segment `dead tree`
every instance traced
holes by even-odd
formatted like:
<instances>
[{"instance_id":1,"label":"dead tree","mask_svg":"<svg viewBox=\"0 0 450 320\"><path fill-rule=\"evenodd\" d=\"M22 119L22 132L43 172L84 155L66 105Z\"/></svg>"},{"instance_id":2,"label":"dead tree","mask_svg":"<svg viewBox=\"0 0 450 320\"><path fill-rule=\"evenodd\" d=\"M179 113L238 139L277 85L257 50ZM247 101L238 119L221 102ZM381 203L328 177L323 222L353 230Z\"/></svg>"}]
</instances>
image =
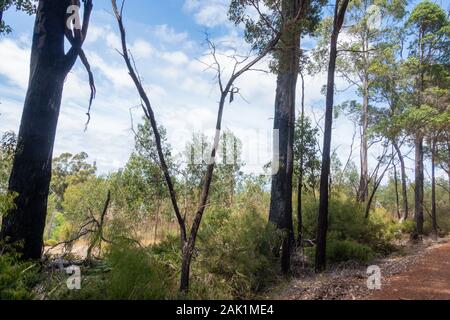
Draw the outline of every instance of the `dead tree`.
<instances>
[{"instance_id":1,"label":"dead tree","mask_svg":"<svg viewBox=\"0 0 450 320\"><path fill-rule=\"evenodd\" d=\"M82 47L87 35L92 6L92 0L84 0L84 10L82 24L77 13L78 20L73 29L68 29L80 4L80 0L40 0L38 5L31 52L31 59L29 85L25 101L18 138L18 142L9 183L9 190L11 194L17 195L14 201L14 206L3 219L1 235L1 240L8 244L17 245L16 250L21 254L23 259L39 259L42 253L43 239L47 210L47 201L51 176L53 150L65 79L79 56L89 73L89 79L92 90L90 104L95 94L95 89L92 74ZM64 47L66 37L70 41L71 47L66 54Z\"/></svg>"},{"instance_id":2,"label":"dead tree","mask_svg":"<svg viewBox=\"0 0 450 320\"><path fill-rule=\"evenodd\" d=\"M235 95L240 92L234 85L235 81L245 73L252 70L255 65L259 62L273 50L279 42L284 30L279 30L274 37L270 40L265 48L259 52L257 56L251 57L250 56L240 59L234 56L235 62L234 67L230 76L226 82L223 78L223 71L217 58L216 46L212 42L208 40L208 44L211 50L211 55L214 61L208 68L213 68L217 73L217 78L220 91L220 97L217 116L216 129L216 133L209 161L203 182L202 190L199 202L189 234L187 233L186 222L186 213L183 215L180 211L174 186L173 180L168 169L163 152L160 135L153 109L148 96L142 85L142 81L137 72L127 45L125 28L123 22L123 15L124 1L119 9L116 0L112 0L112 6L120 30L122 50L121 54L127 66L129 74L132 79L143 102L142 106L145 116L149 121L155 136L156 146L158 151L159 163L163 172L170 196L172 205L179 225L181 240L182 261L180 285L180 291L184 293L189 291L190 268L197 238L198 231L207 205L212 180L216 162L216 157L219 145L222 127L222 121L224 109L228 100L232 102Z\"/></svg>"}]
</instances>

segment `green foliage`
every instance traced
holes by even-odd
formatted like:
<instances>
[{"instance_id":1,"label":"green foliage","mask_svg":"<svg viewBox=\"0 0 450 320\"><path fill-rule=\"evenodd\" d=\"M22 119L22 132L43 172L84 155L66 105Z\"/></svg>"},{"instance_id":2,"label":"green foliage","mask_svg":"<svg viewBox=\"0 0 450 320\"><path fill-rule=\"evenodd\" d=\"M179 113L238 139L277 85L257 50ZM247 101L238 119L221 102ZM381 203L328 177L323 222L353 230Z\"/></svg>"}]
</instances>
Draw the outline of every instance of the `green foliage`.
<instances>
[{"instance_id":1,"label":"green foliage","mask_svg":"<svg viewBox=\"0 0 450 320\"><path fill-rule=\"evenodd\" d=\"M106 257L107 264L111 267L111 272L107 275L106 290L106 295L107 299L120 300L149 300L168 299L174 294L174 279L171 278L166 267L154 259L147 250L126 244L111 247Z\"/></svg>"},{"instance_id":2,"label":"green foliage","mask_svg":"<svg viewBox=\"0 0 450 320\"><path fill-rule=\"evenodd\" d=\"M10 7L14 7L18 11L22 11L30 15L34 13L36 9L35 6L35 0L0 0L0 12L2 13L9 9ZM13 29L2 20L0 18L0 35L5 34L3 33L9 34L12 30Z\"/></svg>"},{"instance_id":3,"label":"green foliage","mask_svg":"<svg viewBox=\"0 0 450 320\"><path fill-rule=\"evenodd\" d=\"M299 117L296 122L294 136L294 156L296 160L294 166L294 170L297 180L302 176L303 183L303 187L309 191L314 190L319 179L320 169L320 158L318 147L319 143L318 139L319 133L319 129L312 126L311 120L307 117L305 117L302 122L302 117Z\"/></svg>"},{"instance_id":4,"label":"green foliage","mask_svg":"<svg viewBox=\"0 0 450 320\"><path fill-rule=\"evenodd\" d=\"M350 261L363 262L361 263L369 262L374 257L374 253L372 249L368 246L357 242L353 240L337 240L329 238L327 246L327 260L331 263L337 263Z\"/></svg>"},{"instance_id":5,"label":"green foliage","mask_svg":"<svg viewBox=\"0 0 450 320\"><path fill-rule=\"evenodd\" d=\"M199 239L198 249L201 253L197 260L199 267L209 273L220 279L221 282L226 283L233 297L242 299L249 298L254 293L267 286L274 277L277 271L275 258L273 254L273 249L279 242L280 236L273 226L268 226L265 218L252 207L240 211L232 212L225 210L210 210L206 218Z\"/></svg>"},{"instance_id":6,"label":"green foliage","mask_svg":"<svg viewBox=\"0 0 450 320\"><path fill-rule=\"evenodd\" d=\"M21 262L16 254L0 254L0 300L28 300L34 298L34 294L32 292L32 287L36 284L38 267L34 264Z\"/></svg>"},{"instance_id":7,"label":"green foliage","mask_svg":"<svg viewBox=\"0 0 450 320\"><path fill-rule=\"evenodd\" d=\"M95 163L90 165L87 161L89 156L83 152L75 155L68 153L64 153L54 159L53 158L52 173L52 178L50 188L51 194L55 195L56 210L61 210L64 199L64 194L69 185L77 185L85 182L90 178L94 177L97 169Z\"/></svg>"},{"instance_id":8,"label":"green foliage","mask_svg":"<svg viewBox=\"0 0 450 320\"><path fill-rule=\"evenodd\" d=\"M377 255L383 256L393 251L392 241L401 234L401 224L397 223L385 216L383 212L373 212L367 220L365 217L364 210L364 206L344 197L339 197L335 196L330 200L329 209L330 214L329 221L329 230L327 247L330 263L341 262L349 259L358 261L365 262ZM305 235L307 239L314 239L316 230L317 203L310 196L305 199L304 212Z\"/></svg>"}]
</instances>

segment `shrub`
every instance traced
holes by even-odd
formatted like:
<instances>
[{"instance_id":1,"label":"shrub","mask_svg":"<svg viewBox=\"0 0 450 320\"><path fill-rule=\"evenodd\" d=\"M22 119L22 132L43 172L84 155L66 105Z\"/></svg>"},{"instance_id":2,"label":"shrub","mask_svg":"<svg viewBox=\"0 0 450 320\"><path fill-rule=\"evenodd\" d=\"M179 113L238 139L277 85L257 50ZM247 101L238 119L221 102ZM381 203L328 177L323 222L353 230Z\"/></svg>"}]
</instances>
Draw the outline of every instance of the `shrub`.
<instances>
[{"instance_id":1,"label":"shrub","mask_svg":"<svg viewBox=\"0 0 450 320\"><path fill-rule=\"evenodd\" d=\"M374 256L374 252L369 246L361 244L353 240L335 240L329 242L327 246L327 259L331 264L349 261L361 262L364 263L370 261Z\"/></svg>"},{"instance_id":2,"label":"shrub","mask_svg":"<svg viewBox=\"0 0 450 320\"><path fill-rule=\"evenodd\" d=\"M121 243L110 246L105 256L104 266L82 270L82 290L76 291L70 291L65 290L60 294L59 298L90 300L157 300L170 299L175 297L175 283L169 272L168 268L156 260L147 249L138 247L129 243Z\"/></svg>"},{"instance_id":3,"label":"shrub","mask_svg":"<svg viewBox=\"0 0 450 320\"><path fill-rule=\"evenodd\" d=\"M199 237L197 265L200 269L213 276L221 283L223 287L227 286L231 295L235 298L248 298L266 286L274 278L277 271L276 259L273 254L273 249L279 241L279 235L275 228L267 225L266 219L252 207L241 211L232 212L224 210L213 211L208 214Z\"/></svg>"},{"instance_id":4,"label":"shrub","mask_svg":"<svg viewBox=\"0 0 450 320\"><path fill-rule=\"evenodd\" d=\"M37 280L37 266L33 264L20 262L17 255L13 254L2 254L0 257L0 300L27 300L33 298L32 288Z\"/></svg>"},{"instance_id":5,"label":"shrub","mask_svg":"<svg viewBox=\"0 0 450 320\"><path fill-rule=\"evenodd\" d=\"M353 260L364 262L377 255L385 255L395 250L391 242L400 236L403 230L401 224L395 222L388 217L380 210L375 210L371 212L370 216L366 219L363 205L359 204L354 201L343 196L339 197L336 195L330 200L329 209L329 233L327 247L327 252L330 263L338 262L342 262L346 260ZM306 197L303 210L304 214L305 233L305 237L311 239L315 239L318 207L317 202L311 197ZM314 250L308 248L307 253L310 256L314 255Z\"/></svg>"},{"instance_id":6,"label":"shrub","mask_svg":"<svg viewBox=\"0 0 450 320\"><path fill-rule=\"evenodd\" d=\"M152 257L147 250L127 245L118 245L111 248L106 257L108 264L111 268L107 281L106 290L108 299L135 300L157 300L170 298L173 293L174 285L173 280L169 275L167 268Z\"/></svg>"}]
</instances>

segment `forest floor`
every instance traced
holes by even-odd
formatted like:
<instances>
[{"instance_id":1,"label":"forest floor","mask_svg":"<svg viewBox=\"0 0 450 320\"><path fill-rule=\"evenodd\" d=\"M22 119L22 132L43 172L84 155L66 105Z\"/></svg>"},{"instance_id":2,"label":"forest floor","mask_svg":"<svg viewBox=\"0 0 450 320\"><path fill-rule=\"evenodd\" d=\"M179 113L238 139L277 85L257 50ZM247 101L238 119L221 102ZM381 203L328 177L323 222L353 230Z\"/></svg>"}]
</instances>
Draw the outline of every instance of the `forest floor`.
<instances>
[{"instance_id":1,"label":"forest floor","mask_svg":"<svg viewBox=\"0 0 450 320\"><path fill-rule=\"evenodd\" d=\"M378 265L381 270L381 290L370 290L367 285L368 275L366 266L347 264L334 267L329 271L321 275L315 275L310 269L304 268L294 269L295 277L289 283L278 289L273 298L281 300L436 300L441 299L450 300L450 237L436 242L425 240L419 244L406 243L401 246L399 251L387 258L374 261L369 265Z\"/></svg>"}]
</instances>

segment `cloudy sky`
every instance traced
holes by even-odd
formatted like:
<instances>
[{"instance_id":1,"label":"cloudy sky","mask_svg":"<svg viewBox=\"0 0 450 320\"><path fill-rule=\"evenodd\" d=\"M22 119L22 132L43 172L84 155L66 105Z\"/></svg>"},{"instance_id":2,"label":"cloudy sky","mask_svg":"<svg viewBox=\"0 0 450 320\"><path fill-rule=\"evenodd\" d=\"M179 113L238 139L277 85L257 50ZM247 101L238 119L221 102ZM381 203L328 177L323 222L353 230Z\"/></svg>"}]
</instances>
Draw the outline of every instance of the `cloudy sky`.
<instances>
[{"instance_id":1,"label":"cloudy sky","mask_svg":"<svg viewBox=\"0 0 450 320\"><path fill-rule=\"evenodd\" d=\"M233 47L244 53L249 49L241 37L242 31L227 21L227 0L131 0L126 3L124 15L129 45L154 107L159 123L166 127L169 141L176 152L181 152L194 131L202 131L211 136L214 129L219 93L212 71L205 71L204 65L197 60L206 60L205 30L213 40L227 48ZM111 13L110 0L96 0L89 34L85 46L85 51L93 68L97 89L97 96L92 109L92 117L88 130L84 133L89 92L86 72L79 62L67 78L56 141L55 153L87 151L92 161L96 161L101 173L106 173L124 166L134 146L130 112L135 122L141 119L142 111L135 107L141 102L116 49L120 48L117 26ZM247 172L260 172L263 165L271 160L271 134L276 76L267 73L253 72L245 75L237 83L245 100L238 98L231 105L227 105L224 117L224 127L233 131L242 140ZM18 129L27 85L31 39L34 18L9 10L4 18L15 29L11 35L0 37L0 132ZM306 104L309 115L320 121L323 113L324 101L321 91L326 82L325 74L306 78ZM343 160L348 157L354 129L349 121L342 119L336 121L333 142ZM358 161L359 150L356 142L353 159ZM260 63L258 68L267 69L267 60ZM350 92L339 99L347 99L354 94ZM312 46L312 41L305 39L305 46ZM339 81L338 86L346 87L345 83ZM230 62L224 60L225 67Z\"/></svg>"}]
</instances>

